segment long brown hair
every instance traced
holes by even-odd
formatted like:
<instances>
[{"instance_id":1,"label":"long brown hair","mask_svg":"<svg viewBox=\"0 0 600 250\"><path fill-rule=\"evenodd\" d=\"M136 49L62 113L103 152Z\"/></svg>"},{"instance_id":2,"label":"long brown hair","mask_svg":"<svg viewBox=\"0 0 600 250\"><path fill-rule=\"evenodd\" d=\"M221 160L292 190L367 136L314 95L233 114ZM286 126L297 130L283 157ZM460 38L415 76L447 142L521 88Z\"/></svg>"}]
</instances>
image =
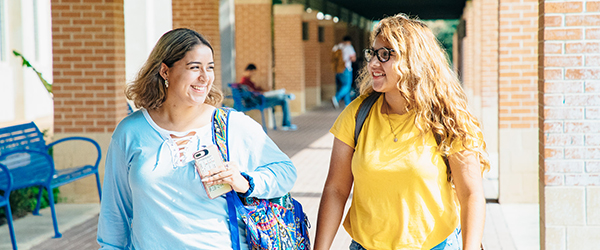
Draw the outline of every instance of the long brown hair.
<instances>
[{"instance_id":1,"label":"long brown hair","mask_svg":"<svg viewBox=\"0 0 600 250\"><path fill-rule=\"evenodd\" d=\"M204 45L210 48L214 58L214 51L210 43L200 34L194 30L183 28L178 28L163 34L151 52L148 58L140 70L135 80L126 87L125 94L127 98L133 101L136 107L142 107L149 110L156 109L162 106L166 98L166 94L168 90L164 83L164 79L160 75L161 64L165 63L168 67L172 67L174 63L182 59L188 51L192 50L196 45ZM223 95L220 89L213 87L210 88L205 103L215 106L223 101Z\"/></svg>"},{"instance_id":2,"label":"long brown hair","mask_svg":"<svg viewBox=\"0 0 600 250\"><path fill-rule=\"evenodd\" d=\"M400 77L396 85L398 90L408 103L408 108L415 111L415 124L422 134L432 131L441 137L439 148L443 155L448 155L451 150L451 145L457 141L466 149L476 153L482 166L482 171L489 170L490 164L478 119L468 110L467 98L455 73L448 64L446 54L429 28L422 22L416 19L412 19L404 14L398 14L394 16L385 18L380 21L371 35L371 42L378 38L392 47L397 54L399 62L396 71ZM361 94L365 95L373 92L372 79L366 66L361 71L359 79Z\"/></svg>"}]
</instances>

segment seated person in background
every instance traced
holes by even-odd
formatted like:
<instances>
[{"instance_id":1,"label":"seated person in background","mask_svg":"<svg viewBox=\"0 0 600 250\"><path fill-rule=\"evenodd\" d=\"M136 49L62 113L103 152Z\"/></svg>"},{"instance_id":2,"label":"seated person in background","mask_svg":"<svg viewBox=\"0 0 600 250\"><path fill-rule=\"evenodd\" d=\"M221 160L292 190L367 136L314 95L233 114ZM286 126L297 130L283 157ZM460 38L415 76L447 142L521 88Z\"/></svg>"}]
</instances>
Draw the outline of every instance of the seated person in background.
<instances>
[{"instance_id":1,"label":"seated person in background","mask_svg":"<svg viewBox=\"0 0 600 250\"><path fill-rule=\"evenodd\" d=\"M281 130L288 131L293 131L297 129L297 126L291 123L291 115L289 107L288 100L292 100L296 97L292 94L285 94L285 89L281 89L270 91L266 91L260 87L255 85L255 83L251 81L252 76L256 73L257 67L253 64L248 64L243 74L240 84L246 86L250 91L259 93L265 96L268 105L278 105L282 107L283 117L282 125Z\"/></svg>"}]
</instances>

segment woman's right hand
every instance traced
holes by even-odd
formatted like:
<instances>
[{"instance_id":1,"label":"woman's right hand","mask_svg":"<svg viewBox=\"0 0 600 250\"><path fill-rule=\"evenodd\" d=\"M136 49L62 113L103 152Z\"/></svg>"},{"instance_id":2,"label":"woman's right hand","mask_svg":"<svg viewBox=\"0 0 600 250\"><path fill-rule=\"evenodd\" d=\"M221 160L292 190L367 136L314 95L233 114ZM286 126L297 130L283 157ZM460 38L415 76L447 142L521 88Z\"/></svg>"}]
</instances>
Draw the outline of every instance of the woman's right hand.
<instances>
[{"instance_id":1,"label":"woman's right hand","mask_svg":"<svg viewBox=\"0 0 600 250\"><path fill-rule=\"evenodd\" d=\"M203 182L210 186L220 184L229 184L233 189L235 191L239 193L246 193L250 187L247 179L242 176L239 170L239 168L235 162L225 162L223 166L216 168L212 169L208 172L207 176L202 179Z\"/></svg>"}]
</instances>

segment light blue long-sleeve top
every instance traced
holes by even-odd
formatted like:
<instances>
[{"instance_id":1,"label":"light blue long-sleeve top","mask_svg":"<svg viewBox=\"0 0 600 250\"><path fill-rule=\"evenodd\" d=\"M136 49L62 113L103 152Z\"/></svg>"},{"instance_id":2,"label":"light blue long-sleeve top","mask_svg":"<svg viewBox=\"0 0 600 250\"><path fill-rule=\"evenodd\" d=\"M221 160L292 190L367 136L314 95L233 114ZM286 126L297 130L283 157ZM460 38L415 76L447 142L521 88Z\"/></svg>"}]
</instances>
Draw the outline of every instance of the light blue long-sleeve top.
<instances>
[{"instance_id":1,"label":"light blue long-sleeve top","mask_svg":"<svg viewBox=\"0 0 600 250\"><path fill-rule=\"evenodd\" d=\"M231 243L226 199L222 196L211 200L207 195L190 155L203 145L212 144L212 124L194 130L196 134L186 147L184 161L178 161L179 152L172 149L178 147L169 135L186 136L190 131L179 133L165 130L156 125L146 110L142 109L132 114L119 123L113 134L106 158L104 181L98 228L97 239L102 249L231 249ZM288 156L284 154L264 132L258 123L242 113L231 111L229 118L228 136L230 161L237 163L241 171L252 177L255 186L249 197L270 198L279 197L290 191L296 180L296 170ZM238 217L238 223L242 249L247 249L243 222Z\"/></svg>"}]
</instances>

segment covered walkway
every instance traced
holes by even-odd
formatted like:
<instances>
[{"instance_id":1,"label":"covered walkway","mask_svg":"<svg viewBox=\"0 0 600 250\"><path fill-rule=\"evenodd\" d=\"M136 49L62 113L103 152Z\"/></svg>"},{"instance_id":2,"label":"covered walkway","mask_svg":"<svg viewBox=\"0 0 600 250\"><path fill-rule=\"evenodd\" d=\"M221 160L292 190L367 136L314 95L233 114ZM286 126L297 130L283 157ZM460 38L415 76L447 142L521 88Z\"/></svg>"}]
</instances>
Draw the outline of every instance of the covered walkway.
<instances>
[{"instance_id":1,"label":"covered walkway","mask_svg":"<svg viewBox=\"0 0 600 250\"><path fill-rule=\"evenodd\" d=\"M500 189L489 198L496 198L503 205L489 210L495 225L498 210L506 216L506 224L498 223L495 235L511 235L501 233L508 227L514 232L531 228L511 224L509 205L518 203L525 207L539 205L538 214L524 217L517 222L539 219L539 235L526 238L538 242L541 249L597 249L600 236L600 87L600 0L529 0L509 1L487 0L425 0L421 1L357 0L90 0L16 1L0 0L0 12L7 16L0 21L0 72L5 78L0 84L0 125L43 120L53 124L54 140L72 136L85 136L98 141L106 153L113 130L128 111L122 89L140 67L155 42L166 30L183 27L201 31L215 47L216 87L237 81L247 63L255 63L259 69L255 81L267 89L284 88L298 97L289 104L294 115L312 112L330 99L335 90L334 75L329 67L330 48L345 35L351 35L357 51L368 46L367 35L374 16L372 10L408 13L426 18L451 18L433 14L450 11L459 22L454 38L453 59L473 112L480 120L492 162L492 170L487 176L494 181L489 190ZM92 179L61 186L61 193L72 203L98 203ZM299 136L292 141L306 144L294 146L294 152L280 144L296 161L310 145L327 132L300 125L301 130L285 136ZM53 97L38 83L37 75L8 53L17 48L53 82ZM70 148L54 151L55 164L67 167L83 162L85 154L73 155ZM320 194L309 177L306 190L293 190L308 203ZM520 245L516 236L513 240L499 239L503 244ZM304 137L302 133L315 133L316 138ZM326 154L324 146L321 151L309 152Z\"/></svg>"},{"instance_id":2,"label":"covered walkway","mask_svg":"<svg viewBox=\"0 0 600 250\"><path fill-rule=\"evenodd\" d=\"M328 170L333 137L328 131L340 112L331 108L330 105L324 105L294 118L294 122L300 128L294 132L269 131L270 136L284 152L290 156L298 171L298 179L292 191L292 195L302 203L312 225L310 236L314 236L318 208L321 194ZM97 214L99 210L98 204L59 204L57 207L60 226L63 237L59 239L52 239L52 226L48 209L40 211L44 216L28 216L15 222L19 249L53 250L84 249L99 249L96 240ZM511 205L491 203L487 205L486 227L484 233L484 243L487 250L539 250L539 236L538 205ZM347 249L351 239L344 230L340 229L332 249ZM0 239L8 239L8 227L4 224L0 229ZM1 241L0 250L11 249L10 242ZM487 189L487 195L495 190Z\"/></svg>"}]
</instances>

